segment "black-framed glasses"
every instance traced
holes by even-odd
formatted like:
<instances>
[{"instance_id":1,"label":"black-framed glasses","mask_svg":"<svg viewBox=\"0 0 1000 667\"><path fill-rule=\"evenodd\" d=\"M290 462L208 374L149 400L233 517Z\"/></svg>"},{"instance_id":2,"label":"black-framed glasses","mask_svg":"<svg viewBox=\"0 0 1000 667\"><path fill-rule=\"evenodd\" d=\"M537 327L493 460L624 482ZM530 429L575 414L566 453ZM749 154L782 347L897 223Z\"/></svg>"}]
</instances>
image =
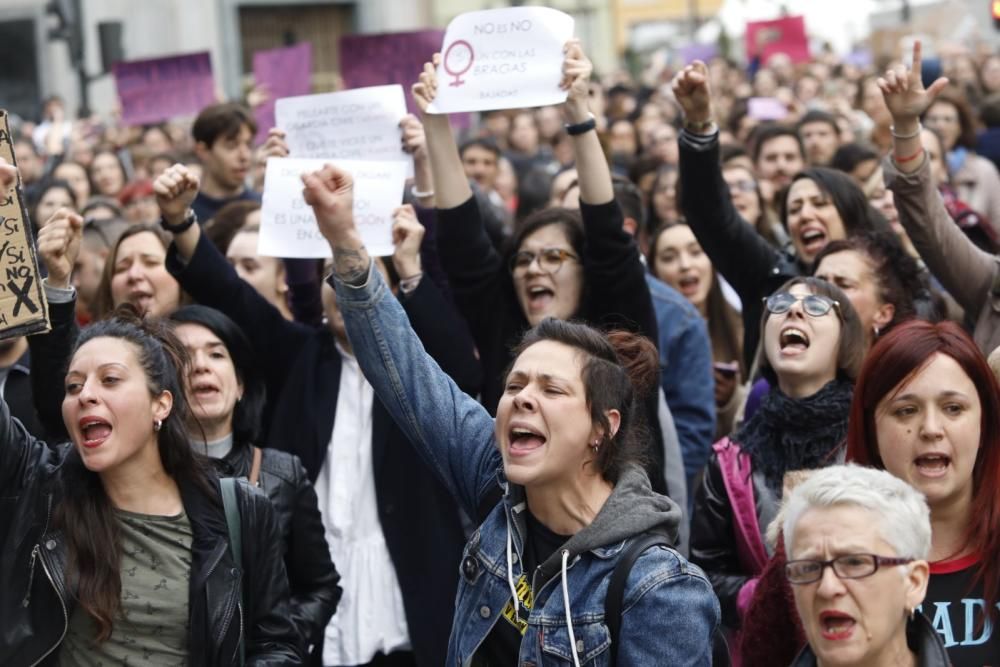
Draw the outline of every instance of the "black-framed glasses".
<instances>
[{"instance_id":1,"label":"black-framed glasses","mask_svg":"<svg viewBox=\"0 0 1000 667\"><path fill-rule=\"evenodd\" d=\"M540 269L548 274L555 274L568 259L578 260L577 256L564 249L551 247L544 248L538 253L527 251L519 251L510 258L509 265L510 272L526 271L531 264L537 258Z\"/></svg>"},{"instance_id":2,"label":"black-framed glasses","mask_svg":"<svg viewBox=\"0 0 1000 667\"><path fill-rule=\"evenodd\" d=\"M820 317L825 315L832 309L836 309L839 316L840 310L840 302L822 295L811 294L800 296L787 292L777 292L763 299L768 311L773 314L782 314L788 312L796 302L801 301L805 313L813 317Z\"/></svg>"},{"instance_id":3,"label":"black-framed glasses","mask_svg":"<svg viewBox=\"0 0 1000 667\"><path fill-rule=\"evenodd\" d=\"M826 561L808 559L794 560L788 561L785 566L785 574L788 581L792 584L800 585L813 583L821 579L826 567L831 567L836 575L841 579L859 579L873 575L882 566L895 566L909 563L915 560L910 558L885 557L872 554L848 554Z\"/></svg>"}]
</instances>

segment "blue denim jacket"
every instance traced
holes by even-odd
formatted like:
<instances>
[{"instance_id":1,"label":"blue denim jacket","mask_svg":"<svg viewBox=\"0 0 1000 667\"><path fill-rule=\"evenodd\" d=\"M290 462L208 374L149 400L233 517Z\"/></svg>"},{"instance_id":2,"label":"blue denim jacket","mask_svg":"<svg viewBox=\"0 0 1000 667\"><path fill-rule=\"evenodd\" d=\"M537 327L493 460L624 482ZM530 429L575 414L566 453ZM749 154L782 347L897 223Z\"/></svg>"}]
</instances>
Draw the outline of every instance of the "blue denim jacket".
<instances>
[{"instance_id":1,"label":"blue denim jacket","mask_svg":"<svg viewBox=\"0 0 1000 667\"><path fill-rule=\"evenodd\" d=\"M358 363L385 407L470 516L477 516L481 500L499 482L506 490L503 501L495 506L469 540L464 550L447 664L454 667L470 665L473 657L511 599L515 578L520 576L525 526L523 488L507 484L495 441L493 419L477 401L463 393L424 351L399 303L393 298L378 272L371 272L364 286L352 287L335 281L339 304ZM656 528L674 528L680 512L668 498L652 493L644 472L634 467L625 472L592 524L575 535L533 574L533 609L518 612L527 622L518 665L572 666L574 648L581 665L609 665L612 649L603 613L608 581L618 559L634 536ZM618 656L618 665L711 665L712 636L719 621L719 604L705 575L669 547L652 547L637 560L626 583ZM563 586L568 590L569 608L563 602Z\"/></svg>"},{"instance_id":2,"label":"blue denim jacket","mask_svg":"<svg viewBox=\"0 0 1000 667\"><path fill-rule=\"evenodd\" d=\"M686 298L668 285L647 273L647 280L656 316L658 329L658 345L662 367L661 382L667 404L673 417L681 448L689 490L694 488L694 480L708 462L716 428L715 402L711 344L704 319Z\"/></svg>"}]
</instances>

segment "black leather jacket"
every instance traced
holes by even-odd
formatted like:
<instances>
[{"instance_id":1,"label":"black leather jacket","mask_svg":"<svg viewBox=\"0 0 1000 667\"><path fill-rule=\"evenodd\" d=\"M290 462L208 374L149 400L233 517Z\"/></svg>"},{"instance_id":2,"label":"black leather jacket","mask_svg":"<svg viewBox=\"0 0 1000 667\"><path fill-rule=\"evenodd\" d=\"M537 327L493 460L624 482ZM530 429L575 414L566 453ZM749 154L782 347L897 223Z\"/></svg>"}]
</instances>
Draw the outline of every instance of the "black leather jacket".
<instances>
[{"instance_id":1,"label":"black leather jacket","mask_svg":"<svg viewBox=\"0 0 1000 667\"><path fill-rule=\"evenodd\" d=\"M922 614L916 614L913 620L907 623L907 640L909 647L914 653L916 657L916 667L950 667L951 663L940 636L935 630L927 618ZM807 645L796 658L790 667L816 667L818 663L815 655L811 648Z\"/></svg>"},{"instance_id":2,"label":"black leather jacket","mask_svg":"<svg viewBox=\"0 0 1000 667\"><path fill-rule=\"evenodd\" d=\"M315 491L298 456L270 448L263 448L258 485L266 494L274 507L282 543L285 566L288 574L290 593L289 617L302 640L301 650L305 656L311 653L313 645L322 645L324 631L335 611L343 591L338 585L340 578L331 559ZM253 447L236 445L224 459L214 461L222 476L249 477L253 455Z\"/></svg>"},{"instance_id":3,"label":"black leather jacket","mask_svg":"<svg viewBox=\"0 0 1000 667\"><path fill-rule=\"evenodd\" d=\"M695 495L690 538L690 560L705 571L720 602L723 624L734 629L741 627L737 606L737 596L744 583L757 573L748 572L740 561L736 546L733 510L723 478L717 454L713 452L705 471L702 482ZM765 482L762 473L746 470L751 477L757 516L762 542L766 544L763 534L776 515L780 499L776 498Z\"/></svg>"},{"instance_id":4,"label":"black leather jacket","mask_svg":"<svg viewBox=\"0 0 1000 667\"><path fill-rule=\"evenodd\" d=\"M180 480L181 498L193 530L190 582L190 624L188 664L214 666L238 665L240 637L244 638L247 665L301 665L296 634L288 615L288 588L274 512L268 499L245 484L238 487L243 547L243 573L237 567L230 548L224 512L216 478L212 477L213 494ZM11 418L7 405L0 400L0 592L0 665L57 665L60 644L64 638L76 595L72 581L67 581L66 545L62 536L50 523L61 496L61 479L66 466L81 465L70 444L51 447L30 435L18 421ZM250 609L243 609L240 584L247 586Z\"/></svg>"}]
</instances>

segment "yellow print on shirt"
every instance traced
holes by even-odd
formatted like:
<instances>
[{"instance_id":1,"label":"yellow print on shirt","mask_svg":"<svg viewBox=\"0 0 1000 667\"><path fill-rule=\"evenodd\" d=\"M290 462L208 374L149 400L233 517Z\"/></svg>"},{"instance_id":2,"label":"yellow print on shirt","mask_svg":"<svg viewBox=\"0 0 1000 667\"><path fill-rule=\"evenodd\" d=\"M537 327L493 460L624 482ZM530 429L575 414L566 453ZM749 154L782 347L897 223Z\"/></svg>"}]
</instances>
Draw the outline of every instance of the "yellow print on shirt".
<instances>
[{"instance_id":1,"label":"yellow print on shirt","mask_svg":"<svg viewBox=\"0 0 1000 667\"><path fill-rule=\"evenodd\" d=\"M517 618L515 615L513 600L508 601L502 612L502 617L515 627L522 636L525 634L527 627L527 616L533 606L533 596L527 576L522 574L515 587L515 591L520 602L520 610Z\"/></svg>"}]
</instances>

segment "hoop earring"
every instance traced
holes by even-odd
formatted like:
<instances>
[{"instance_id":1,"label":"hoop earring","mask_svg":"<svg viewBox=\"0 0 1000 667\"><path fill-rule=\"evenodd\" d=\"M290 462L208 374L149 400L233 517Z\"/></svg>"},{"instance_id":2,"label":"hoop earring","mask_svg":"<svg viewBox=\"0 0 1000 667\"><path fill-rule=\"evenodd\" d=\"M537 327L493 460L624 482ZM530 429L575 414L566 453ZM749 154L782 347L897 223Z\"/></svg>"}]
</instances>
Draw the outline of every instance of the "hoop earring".
<instances>
[{"instance_id":1,"label":"hoop earring","mask_svg":"<svg viewBox=\"0 0 1000 667\"><path fill-rule=\"evenodd\" d=\"M161 430L162 424L162 420L156 419L153 423L153 428L154 432L158 432Z\"/></svg>"}]
</instances>

